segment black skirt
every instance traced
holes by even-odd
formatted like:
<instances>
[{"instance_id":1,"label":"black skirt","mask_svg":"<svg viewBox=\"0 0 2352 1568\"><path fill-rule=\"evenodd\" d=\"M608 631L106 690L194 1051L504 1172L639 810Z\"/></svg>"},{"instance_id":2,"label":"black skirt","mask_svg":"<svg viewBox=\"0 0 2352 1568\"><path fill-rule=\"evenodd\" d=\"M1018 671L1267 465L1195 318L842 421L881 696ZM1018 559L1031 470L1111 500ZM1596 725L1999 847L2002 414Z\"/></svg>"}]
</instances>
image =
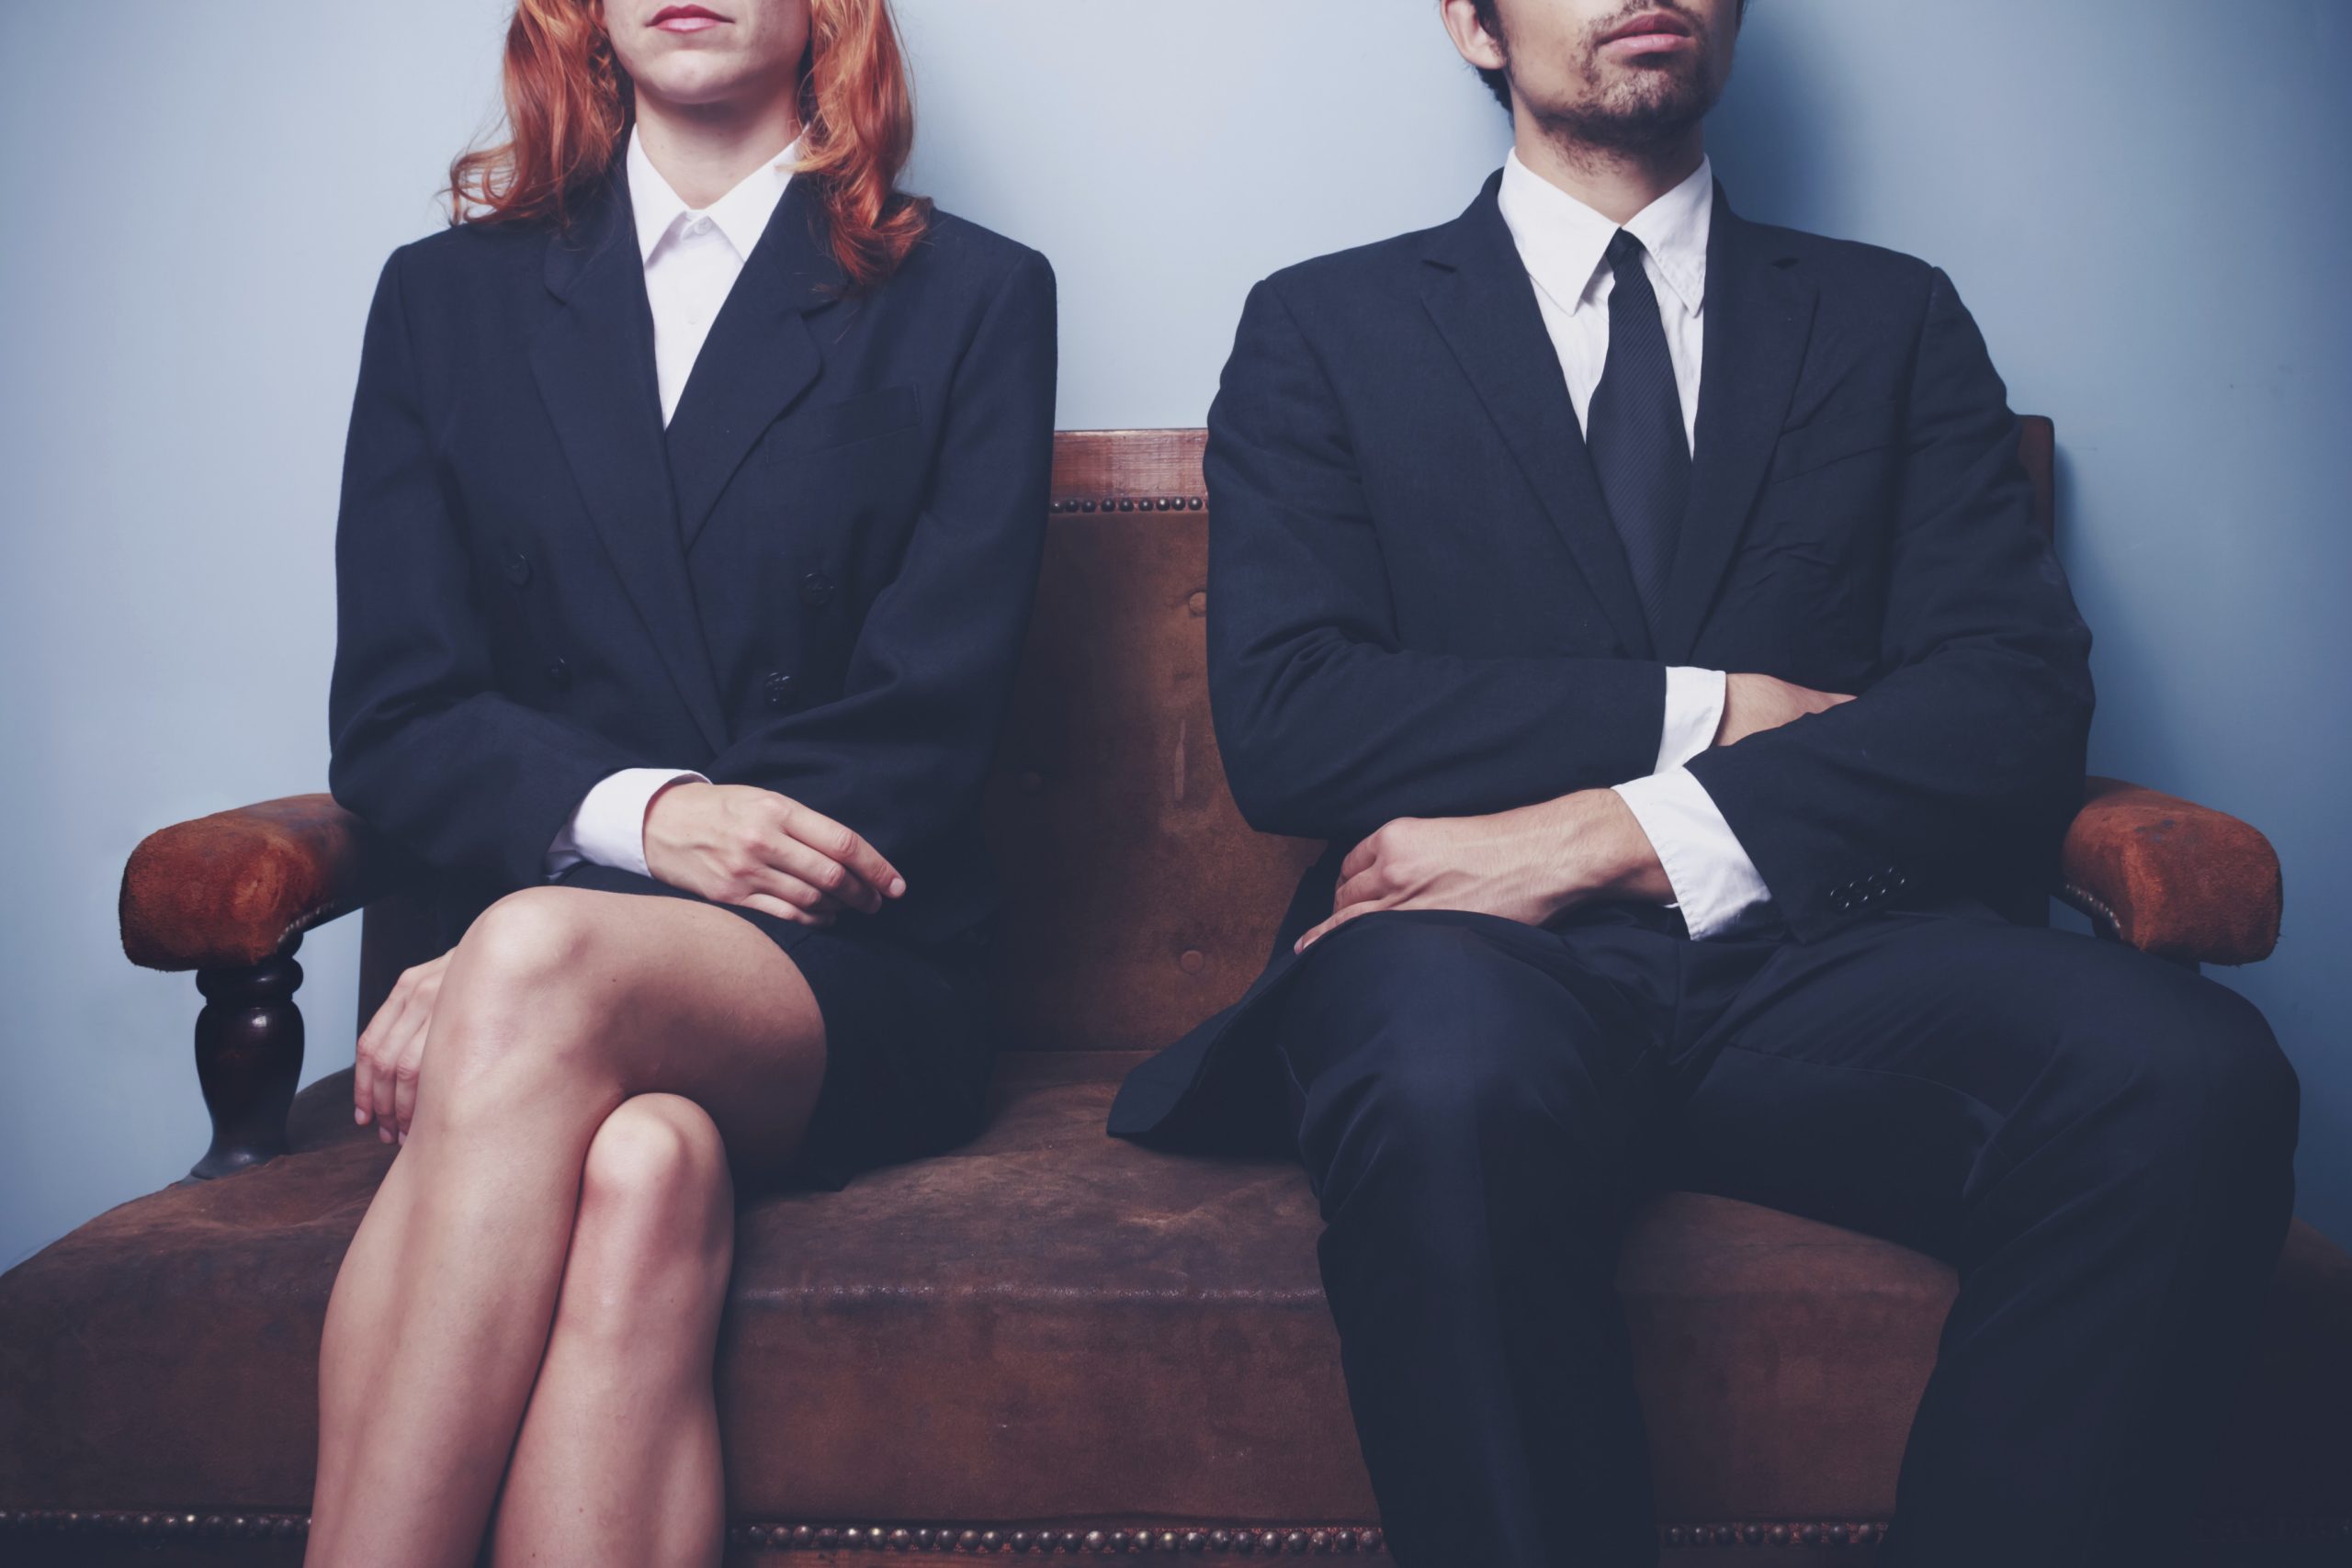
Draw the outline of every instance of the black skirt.
<instances>
[{"instance_id":1,"label":"black skirt","mask_svg":"<svg viewBox=\"0 0 2352 1568\"><path fill-rule=\"evenodd\" d=\"M632 871L583 862L558 875L556 885L605 891L669 896L714 905L752 922L791 956L814 994L826 1031L826 1062L819 1095L801 1145L788 1169L786 1183L836 1191L861 1171L939 1152L969 1139L979 1130L998 1037L989 987L989 926L933 944L915 945L875 931L859 918L828 926L805 925L740 906L719 903Z\"/></svg>"}]
</instances>

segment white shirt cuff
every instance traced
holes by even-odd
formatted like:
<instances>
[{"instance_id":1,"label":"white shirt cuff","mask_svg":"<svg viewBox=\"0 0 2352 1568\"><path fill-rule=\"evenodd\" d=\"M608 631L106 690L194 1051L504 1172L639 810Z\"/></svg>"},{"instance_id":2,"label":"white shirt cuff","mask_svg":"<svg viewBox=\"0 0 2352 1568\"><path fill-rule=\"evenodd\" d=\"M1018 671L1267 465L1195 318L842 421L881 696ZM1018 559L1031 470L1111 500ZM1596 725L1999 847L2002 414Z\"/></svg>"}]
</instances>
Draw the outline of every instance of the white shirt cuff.
<instances>
[{"instance_id":1,"label":"white shirt cuff","mask_svg":"<svg viewBox=\"0 0 2352 1568\"><path fill-rule=\"evenodd\" d=\"M1720 726L1725 699L1726 676L1724 671L1670 665L1667 670L1664 716L1657 761L1653 772L1663 773L1682 765L1712 746Z\"/></svg>"},{"instance_id":2,"label":"white shirt cuff","mask_svg":"<svg viewBox=\"0 0 2352 1568\"><path fill-rule=\"evenodd\" d=\"M1679 766L1612 786L1631 809L1659 858L1691 938L1701 940L1736 931L1742 917L1769 904L1769 889L1702 784L1683 767Z\"/></svg>"},{"instance_id":3,"label":"white shirt cuff","mask_svg":"<svg viewBox=\"0 0 2352 1568\"><path fill-rule=\"evenodd\" d=\"M619 769L598 781L582 800L570 821L557 833L545 856L545 874L550 880L582 860L649 875L643 843L644 818L653 796L669 783L688 780L710 782L697 772L656 768Z\"/></svg>"}]
</instances>

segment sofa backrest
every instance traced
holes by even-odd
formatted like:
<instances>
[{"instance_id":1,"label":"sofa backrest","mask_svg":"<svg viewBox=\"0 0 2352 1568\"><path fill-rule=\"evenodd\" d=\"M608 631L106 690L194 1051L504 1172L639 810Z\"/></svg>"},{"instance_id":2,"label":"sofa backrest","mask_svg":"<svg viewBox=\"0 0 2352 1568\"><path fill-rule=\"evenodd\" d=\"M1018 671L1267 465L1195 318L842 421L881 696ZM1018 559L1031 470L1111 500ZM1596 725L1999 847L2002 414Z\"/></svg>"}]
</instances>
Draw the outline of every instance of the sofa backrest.
<instances>
[{"instance_id":1,"label":"sofa backrest","mask_svg":"<svg viewBox=\"0 0 2352 1568\"><path fill-rule=\"evenodd\" d=\"M1009 893L998 982L1013 1046L1028 1050L1136 1050L1159 1046L1238 997L1264 961L1295 881L1320 846L1251 832L1229 797L1212 728L1204 674L1208 508L1201 473L1203 430L1064 431L1057 434L1048 534L1033 626L987 799L987 831ZM394 897L368 910L359 1013L363 1025L402 967L432 956L429 916L411 900ZM2051 526L2052 432L2048 419L2026 417L2021 446L2040 524Z\"/></svg>"}]
</instances>

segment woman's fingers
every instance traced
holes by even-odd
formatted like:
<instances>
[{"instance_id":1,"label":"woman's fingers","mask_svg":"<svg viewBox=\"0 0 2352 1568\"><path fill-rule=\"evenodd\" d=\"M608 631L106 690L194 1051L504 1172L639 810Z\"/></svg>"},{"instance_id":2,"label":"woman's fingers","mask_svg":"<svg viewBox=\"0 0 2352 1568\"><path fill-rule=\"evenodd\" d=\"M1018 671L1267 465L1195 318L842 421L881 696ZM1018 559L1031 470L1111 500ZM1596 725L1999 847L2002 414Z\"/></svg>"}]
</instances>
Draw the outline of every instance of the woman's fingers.
<instances>
[{"instance_id":1,"label":"woman's fingers","mask_svg":"<svg viewBox=\"0 0 2352 1568\"><path fill-rule=\"evenodd\" d=\"M802 877L771 863L763 863L754 867L746 879L748 886L739 902L747 902L752 896L762 896L808 913L837 913L844 905L843 899Z\"/></svg>"},{"instance_id":2,"label":"woman's fingers","mask_svg":"<svg viewBox=\"0 0 2352 1568\"><path fill-rule=\"evenodd\" d=\"M422 1025L414 1032L408 1048L394 1065L392 1074L397 1142L404 1144L413 1119L422 1056L429 1037L431 1016L428 1009Z\"/></svg>"},{"instance_id":3,"label":"woman's fingers","mask_svg":"<svg viewBox=\"0 0 2352 1568\"><path fill-rule=\"evenodd\" d=\"M752 893L745 896L739 901L745 907L802 924L822 926L833 924L835 916L831 909L808 909L764 893Z\"/></svg>"},{"instance_id":4,"label":"woman's fingers","mask_svg":"<svg viewBox=\"0 0 2352 1568\"><path fill-rule=\"evenodd\" d=\"M892 864L853 829L786 796L789 808L786 820L791 837L843 866L882 897L898 897L905 892L904 879Z\"/></svg>"},{"instance_id":5,"label":"woman's fingers","mask_svg":"<svg viewBox=\"0 0 2352 1568\"><path fill-rule=\"evenodd\" d=\"M391 1142L405 1131L413 1104L413 1077L421 1059L422 1039L452 954L447 953L404 971L356 1043L354 1074L355 1121L361 1125L376 1124L381 1141ZM401 1079L404 1068L411 1080L404 1104Z\"/></svg>"},{"instance_id":6,"label":"woman's fingers","mask_svg":"<svg viewBox=\"0 0 2352 1568\"><path fill-rule=\"evenodd\" d=\"M373 1119L381 1142L393 1142L401 1127L399 1079L404 1067L413 1070L419 1037L430 1015L430 1001L413 989L410 1001L385 1038L378 1054L371 1101Z\"/></svg>"},{"instance_id":7,"label":"woman's fingers","mask_svg":"<svg viewBox=\"0 0 2352 1568\"><path fill-rule=\"evenodd\" d=\"M779 837L764 840L757 847L765 863L782 880L808 889L838 904L871 913L881 908L882 896L847 865L807 843L795 839ZM765 889L792 903L807 902L778 886Z\"/></svg>"},{"instance_id":8,"label":"woman's fingers","mask_svg":"<svg viewBox=\"0 0 2352 1568\"><path fill-rule=\"evenodd\" d=\"M409 1004L413 987L405 973L360 1035L356 1046L353 1082L355 1122L367 1126L376 1116L379 1099L377 1083L384 1062L384 1052L397 1024Z\"/></svg>"}]
</instances>

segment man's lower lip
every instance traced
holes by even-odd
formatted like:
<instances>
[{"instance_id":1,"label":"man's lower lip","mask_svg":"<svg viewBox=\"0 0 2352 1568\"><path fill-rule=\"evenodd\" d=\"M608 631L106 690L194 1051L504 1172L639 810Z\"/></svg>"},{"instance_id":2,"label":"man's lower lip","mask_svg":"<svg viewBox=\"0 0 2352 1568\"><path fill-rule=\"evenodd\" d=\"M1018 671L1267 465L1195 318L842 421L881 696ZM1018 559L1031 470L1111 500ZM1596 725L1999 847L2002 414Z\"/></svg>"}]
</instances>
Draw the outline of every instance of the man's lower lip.
<instances>
[{"instance_id":1,"label":"man's lower lip","mask_svg":"<svg viewBox=\"0 0 2352 1568\"><path fill-rule=\"evenodd\" d=\"M1695 40L1690 35L1661 32L1622 36L1609 40L1603 47L1630 53L1656 52L1684 48L1694 44Z\"/></svg>"},{"instance_id":2,"label":"man's lower lip","mask_svg":"<svg viewBox=\"0 0 2352 1568\"><path fill-rule=\"evenodd\" d=\"M661 29L683 33L703 30L721 24L718 18L704 17L680 17L665 19L654 25Z\"/></svg>"}]
</instances>

